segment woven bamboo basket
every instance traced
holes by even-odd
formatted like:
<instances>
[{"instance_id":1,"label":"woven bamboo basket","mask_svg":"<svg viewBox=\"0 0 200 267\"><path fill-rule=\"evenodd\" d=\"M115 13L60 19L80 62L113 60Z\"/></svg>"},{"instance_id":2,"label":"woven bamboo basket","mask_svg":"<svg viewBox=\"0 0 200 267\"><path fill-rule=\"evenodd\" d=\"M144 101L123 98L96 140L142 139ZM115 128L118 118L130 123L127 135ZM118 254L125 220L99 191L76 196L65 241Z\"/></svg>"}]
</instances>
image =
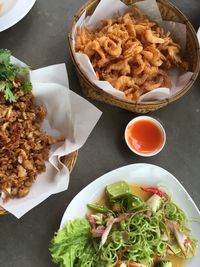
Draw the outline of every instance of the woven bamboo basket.
<instances>
[{"instance_id":1,"label":"woven bamboo basket","mask_svg":"<svg viewBox=\"0 0 200 267\"><path fill-rule=\"evenodd\" d=\"M99 2L99 0L88 0L80 9L75 15L73 20L68 39L72 59L76 68L81 87L84 94L88 97L122 108L131 111L135 113L143 114L160 109L161 108L178 99L186 93L192 86L198 75L200 66L200 61L199 44L197 38L196 33L191 24L181 11L169 2L165 0L157 0L158 5L162 16L164 20L174 21L186 24L187 33L186 48L186 59L190 65L189 69L193 74L189 82L178 92L174 95L169 98L162 100L158 100L145 102L141 102L126 100L120 100L105 92L99 88L88 79L80 67L80 64L76 61L75 54L72 43L72 32L79 17L86 11L87 15L93 14L92 13ZM131 4L137 1L133 0L123 0L127 4Z\"/></svg>"},{"instance_id":2,"label":"woven bamboo basket","mask_svg":"<svg viewBox=\"0 0 200 267\"><path fill-rule=\"evenodd\" d=\"M68 168L70 172L72 171L76 162L77 157L78 155L78 151L75 151L68 155L63 157L62 160L62 161ZM0 215L4 215L8 213L6 210L1 207L0 208Z\"/></svg>"}]
</instances>

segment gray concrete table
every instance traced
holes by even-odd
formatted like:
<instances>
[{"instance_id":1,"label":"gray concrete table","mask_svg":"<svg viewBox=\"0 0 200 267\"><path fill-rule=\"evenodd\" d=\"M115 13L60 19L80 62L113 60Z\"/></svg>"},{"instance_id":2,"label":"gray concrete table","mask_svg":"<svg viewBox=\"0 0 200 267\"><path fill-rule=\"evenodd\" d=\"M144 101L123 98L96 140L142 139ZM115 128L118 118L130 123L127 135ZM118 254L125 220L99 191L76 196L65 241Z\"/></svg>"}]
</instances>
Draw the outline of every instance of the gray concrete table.
<instances>
[{"instance_id":1,"label":"gray concrete table","mask_svg":"<svg viewBox=\"0 0 200 267\"><path fill-rule=\"evenodd\" d=\"M78 160L72 173L68 191L52 196L18 220L11 215L0 216L0 267L47 267L56 266L52 263L48 250L48 243L59 226L63 214L71 199L86 185L103 174L111 170L128 164L142 162L156 164L166 169L176 176L192 196L198 207L200 208L200 92L200 79L198 79L191 90L181 99L167 107L150 114L163 122L167 135L167 142L163 151L156 156L149 158L143 158L133 155L126 146L123 137L124 129L127 123L135 116L131 113L109 105L90 100L96 106L103 111L103 115L84 146L79 152ZM68 71L71 90L81 94L79 83L70 57L67 38L73 15L85 1L81 0L38 0L28 15L16 25L0 34L0 47L10 49L14 55L34 68L37 68L57 63L66 62ZM186 14L196 30L200 24L200 0L174 0L173 2Z\"/></svg>"}]
</instances>

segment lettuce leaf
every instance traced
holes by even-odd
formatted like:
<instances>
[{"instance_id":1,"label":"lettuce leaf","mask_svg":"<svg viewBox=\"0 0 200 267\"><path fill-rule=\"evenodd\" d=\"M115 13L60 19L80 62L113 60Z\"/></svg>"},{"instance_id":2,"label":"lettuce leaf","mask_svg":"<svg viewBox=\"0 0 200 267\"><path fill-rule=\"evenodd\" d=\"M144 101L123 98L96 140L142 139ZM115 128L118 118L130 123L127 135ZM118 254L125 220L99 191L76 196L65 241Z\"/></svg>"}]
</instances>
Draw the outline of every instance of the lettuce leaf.
<instances>
[{"instance_id":1,"label":"lettuce leaf","mask_svg":"<svg viewBox=\"0 0 200 267\"><path fill-rule=\"evenodd\" d=\"M50 247L49 248L53 261L58 264L62 267L79 267L79 266L83 267L85 266L90 267L97 266L97 254L93 246L93 244L90 238L90 226L86 218L78 218L69 222L61 229L56 233L50 243Z\"/></svg>"}]
</instances>

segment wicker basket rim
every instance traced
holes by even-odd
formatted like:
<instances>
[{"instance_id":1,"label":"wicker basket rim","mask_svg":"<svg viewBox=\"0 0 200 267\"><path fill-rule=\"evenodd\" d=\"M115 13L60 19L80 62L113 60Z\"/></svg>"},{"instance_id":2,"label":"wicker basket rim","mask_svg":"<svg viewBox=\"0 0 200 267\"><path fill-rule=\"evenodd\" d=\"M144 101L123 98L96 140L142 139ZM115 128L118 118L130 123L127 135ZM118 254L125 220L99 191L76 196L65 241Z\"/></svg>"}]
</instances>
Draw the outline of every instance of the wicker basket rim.
<instances>
[{"instance_id":1,"label":"wicker basket rim","mask_svg":"<svg viewBox=\"0 0 200 267\"><path fill-rule=\"evenodd\" d=\"M107 94L116 100L120 100L122 102L132 104L136 106L144 105L149 106L147 105L155 106L166 103L170 103L184 93L188 91L196 79L198 75L200 68L200 48L196 33L192 25L185 15L174 5L167 0L157 0L157 2L166 6L167 5L185 19L185 23L186 25L190 30L195 40L195 44L197 53L197 64L195 69L190 79L184 87L172 96L162 100L147 101L143 101L137 102L139 101L122 100L112 95ZM82 6L80 8L76 13L74 16L70 30L69 34L68 35L69 45L73 61L75 65L83 79L84 79L91 85L100 91L102 90L89 80L82 69L81 69L80 65L77 61L75 56L72 42L73 38L72 37L72 33L77 21L84 12L87 7L91 6L96 2L100 0L89 0Z\"/></svg>"}]
</instances>

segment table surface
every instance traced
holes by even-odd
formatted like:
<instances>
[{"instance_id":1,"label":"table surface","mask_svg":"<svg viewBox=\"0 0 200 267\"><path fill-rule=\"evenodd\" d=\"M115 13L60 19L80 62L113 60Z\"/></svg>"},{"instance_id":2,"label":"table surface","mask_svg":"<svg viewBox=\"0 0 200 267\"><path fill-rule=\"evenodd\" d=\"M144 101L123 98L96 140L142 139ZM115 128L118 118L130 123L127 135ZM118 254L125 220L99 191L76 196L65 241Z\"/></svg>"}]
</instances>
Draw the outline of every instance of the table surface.
<instances>
[{"instance_id":1,"label":"table surface","mask_svg":"<svg viewBox=\"0 0 200 267\"><path fill-rule=\"evenodd\" d=\"M200 100L200 76L190 91L179 100L160 110L150 114L162 122L166 130L167 140L164 150L156 156L148 158L142 158L131 153L125 144L123 137L125 126L135 115L130 112L92 100L89 100L101 110L103 114L84 146L80 149L77 162L72 173L68 190L64 192L50 197L41 204L30 211L19 220L11 215L0 216L0 267L50 267L56 265L52 263L48 250L49 241L58 228L63 214L68 204L77 193L89 183L106 172L125 165L135 163L151 163L162 167L176 176L186 189L200 208ZM26 17L14 26L0 34L0 47L10 49L15 56L34 68L65 62L68 70L70 89L82 95L74 67L71 61L67 39L73 15L86 0L47 0L38 0L33 8ZM196 31L199 26L199 20L200 0L191 0L189 4L187 0L174 0L173 3L189 18Z\"/></svg>"}]
</instances>

